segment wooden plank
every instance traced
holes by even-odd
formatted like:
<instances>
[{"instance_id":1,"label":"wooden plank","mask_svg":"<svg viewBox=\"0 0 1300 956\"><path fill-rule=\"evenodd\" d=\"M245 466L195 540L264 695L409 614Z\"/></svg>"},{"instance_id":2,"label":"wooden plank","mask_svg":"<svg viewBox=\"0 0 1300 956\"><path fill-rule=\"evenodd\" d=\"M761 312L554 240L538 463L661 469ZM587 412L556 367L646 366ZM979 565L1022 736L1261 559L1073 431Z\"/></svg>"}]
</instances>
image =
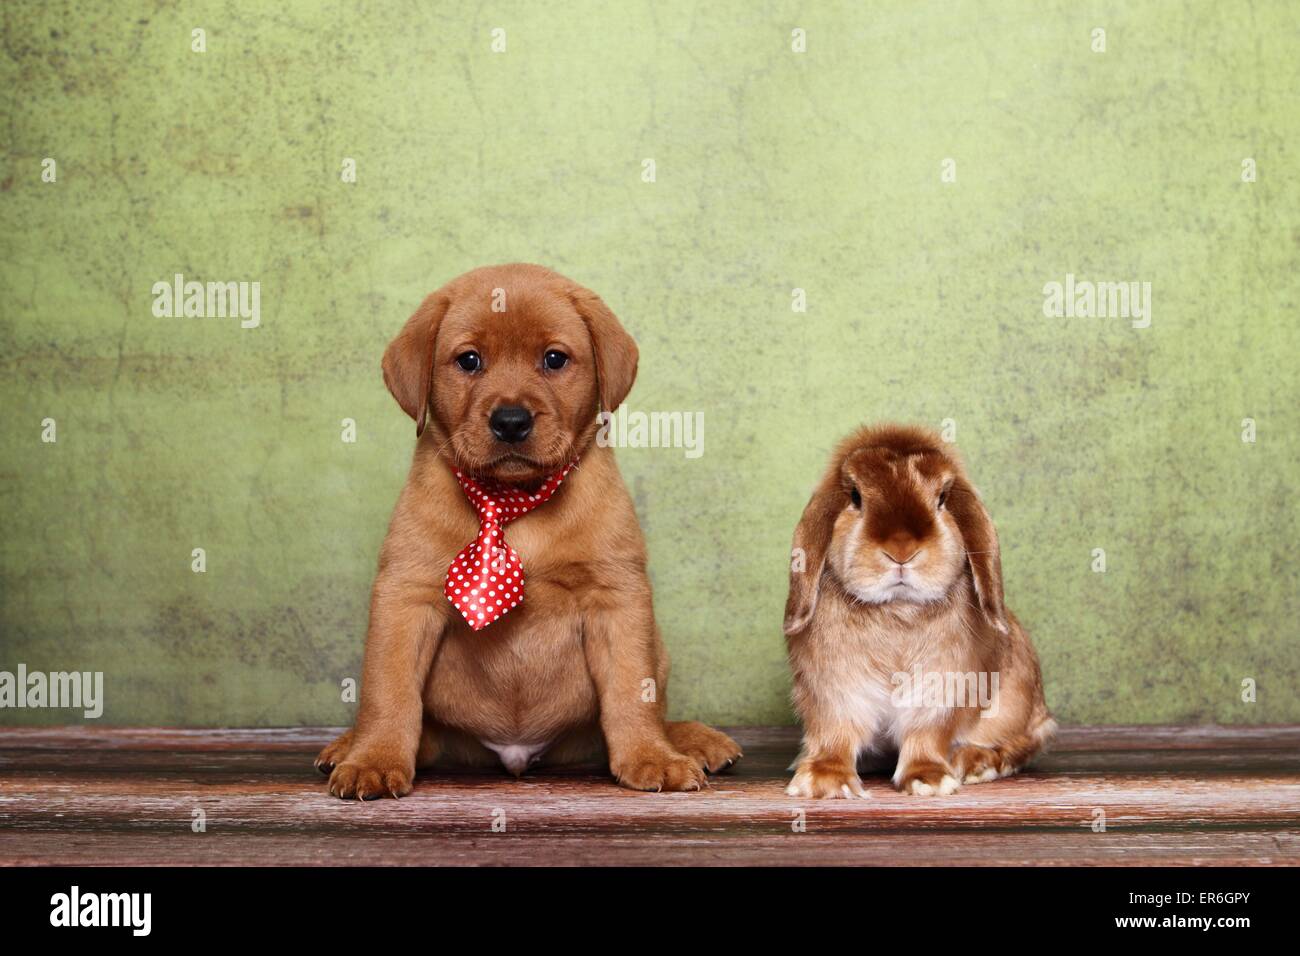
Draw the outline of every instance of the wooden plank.
<instances>
[{"instance_id":1,"label":"wooden plank","mask_svg":"<svg viewBox=\"0 0 1300 956\"><path fill-rule=\"evenodd\" d=\"M1091 750L1222 749L1279 749L1300 750L1300 725L1218 725L1176 726L1104 725L1100 726L1068 726L1061 728L1053 750Z\"/></svg>"},{"instance_id":2,"label":"wooden plank","mask_svg":"<svg viewBox=\"0 0 1300 956\"><path fill-rule=\"evenodd\" d=\"M349 829L392 828L473 830L487 823L498 808L524 830L684 829L707 830L731 826L785 826L799 807L826 829L867 830L891 826L917 829L1088 825L1099 808L1112 826L1189 827L1234 824L1278 827L1295 824L1300 803L1300 777L1222 774L1208 780L1188 773L1116 778L1104 774L1063 776L1034 772L987 784L968 786L948 797L927 799L898 794L883 778L871 777L865 781L870 799L802 801L784 795L784 778L746 776L745 770L714 778L712 788L701 793L650 794L624 790L603 777L531 775L519 781L500 775L421 774L411 795L399 801L347 802L328 796L322 777L296 773L292 779L276 776L214 779L201 771L188 775L133 774L77 780L51 775L0 778L0 825L14 829L39 828L187 826L196 807L235 826Z\"/></svg>"},{"instance_id":3,"label":"wooden plank","mask_svg":"<svg viewBox=\"0 0 1300 956\"><path fill-rule=\"evenodd\" d=\"M338 735L344 728L316 727L270 728L142 728L80 725L64 727L18 727L0 728L0 750L12 748L26 750L44 749L61 750L155 750L188 751L255 750L264 752L317 750Z\"/></svg>"},{"instance_id":4,"label":"wooden plank","mask_svg":"<svg viewBox=\"0 0 1300 956\"><path fill-rule=\"evenodd\" d=\"M227 749L208 751L191 749L109 750L57 750L45 747L33 750L0 748L0 770L29 775L54 774L88 781L104 775L143 774L192 774L201 771L214 777L248 774L302 776L312 779L315 748L292 750L243 750ZM1242 749L1188 749L1089 751L1056 750L1035 760L1034 769L1053 774L1094 773L1150 775L1165 772L1194 771L1205 774L1221 772L1300 772L1300 751L1246 748ZM785 775L796 750L768 750L747 743L739 771L748 774L761 772L775 779ZM571 768L546 769L546 775L566 776L578 772ZM603 768L590 764L581 771L599 777ZM449 767L445 772L454 775L461 772ZM879 765L880 772L888 772L884 764Z\"/></svg>"},{"instance_id":5,"label":"wooden plank","mask_svg":"<svg viewBox=\"0 0 1300 956\"><path fill-rule=\"evenodd\" d=\"M65 727L0 727L0 748L43 749L243 750L251 748L264 751L307 751L320 748L345 728L335 727L260 728L137 728L81 725ZM1052 751L1094 750L1227 749L1285 749L1300 752L1300 725L1110 726L1062 727ZM726 727L746 749L798 750L798 727Z\"/></svg>"},{"instance_id":6,"label":"wooden plank","mask_svg":"<svg viewBox=\"0 0 1300 956\"><path fill-rule=\"evenodd\" d=\"M650 839L632 833L576 838L571 834L466 833L370 833L345 839L329 833L229 832L214 828L205 834L39 831L20 833L0 830L0 860L10 865L357 865L443 866L448 865L752 865L773 866L842 865L916 866L921 865L1013 866L1033 865L1182 866L1201 865L1242 866L1295 865L1300 858L1300 832L1264 833L1220 829L1192 835L1115 830L1107 832L845 833L688 833L658 832Z\"/></svg>"},{"instance_id":7,"label":"wooden plank","mask_svg":"<svg viewBox=\"0 0 1300 956\"><path fill-rule=\"evenodd\" d=\"M867 776L869 800L799 801L785 796L786 768L799 743L793 728L742 728L735 731L747 754L733 772L715 777L711 789L701 794L643 794L617 788L600 767L531 773L518 782L500 772L423 771L410 797L361 804L333 799L310 764L316 748L333 733L327 728L216 731L94 728L6 731L0 741L0 864L247 863L522 863L715 864L918 863L1295 864L1300 861L1300 761L1297 728L1215 728L1197 736L1179 728L1071 728L1054 751L1026 773L938 799L895 794L885 776ZM206 814L207 833L190 832L195 809ZM1092 832L1097 812L1105 812L1106 832ZM506 834L490 832L504 813ZM791 832L797 819L807 832Z\"/></svg>"}]
</instances>

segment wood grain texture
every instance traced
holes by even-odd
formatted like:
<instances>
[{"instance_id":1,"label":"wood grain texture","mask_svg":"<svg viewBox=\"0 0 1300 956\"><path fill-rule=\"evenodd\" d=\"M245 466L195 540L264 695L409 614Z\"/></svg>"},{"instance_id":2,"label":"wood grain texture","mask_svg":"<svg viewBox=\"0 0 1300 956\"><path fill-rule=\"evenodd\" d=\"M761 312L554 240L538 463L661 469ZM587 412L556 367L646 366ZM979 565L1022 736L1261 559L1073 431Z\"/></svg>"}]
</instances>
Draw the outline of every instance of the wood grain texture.
<instances>
[{"instance_id":1,"label":"wood grain texture","mask_svg":"<svg viewBox=\"0 0 1300 956\"><path fill-rule=\"evenodd\" d=\"M732 772L713 778L713 789L699 794L642 794L618 788L596 767L511 778L502 773L422 772L410 797L360 804L332 799L310 761L334 731L330 728L189 730L81 728L0 730L0 864L405 864L563 864L708 865L916 864L1293 865L1300 862L1300 727L1066 728L1053 751L1017 778L964 788L949 798L919 798L895 794L883 773L866 777L869 800L816 802L790 799L782 792L799 737L792 728L733 728L747 755ZM206 815L206 833L191 832L195 809ZM1106 832L1091 829L1098 812L1105 814ZM504 814L505 833L491 830Z\"/></svg>"}]
</instances>

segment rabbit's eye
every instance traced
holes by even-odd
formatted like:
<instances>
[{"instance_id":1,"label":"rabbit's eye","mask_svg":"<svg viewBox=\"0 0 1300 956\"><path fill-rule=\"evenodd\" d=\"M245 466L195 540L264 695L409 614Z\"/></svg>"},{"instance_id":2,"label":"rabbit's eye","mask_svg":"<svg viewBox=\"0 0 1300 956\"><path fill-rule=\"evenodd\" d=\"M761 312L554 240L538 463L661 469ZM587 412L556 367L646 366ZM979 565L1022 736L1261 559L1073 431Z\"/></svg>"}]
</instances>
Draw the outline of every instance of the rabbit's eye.
<instances>
[{"instance_id":1,"label":"rabbit's eye","mask_svg":"<svg viewBox=\"0 0 1300 956\"><path fill-rule=\"evenodd\" d=\"M862 499L859 491L856 487L852 487L850 494L851 502L855 508L860 510L862 505Z\"/></svg>"}]
</instances>

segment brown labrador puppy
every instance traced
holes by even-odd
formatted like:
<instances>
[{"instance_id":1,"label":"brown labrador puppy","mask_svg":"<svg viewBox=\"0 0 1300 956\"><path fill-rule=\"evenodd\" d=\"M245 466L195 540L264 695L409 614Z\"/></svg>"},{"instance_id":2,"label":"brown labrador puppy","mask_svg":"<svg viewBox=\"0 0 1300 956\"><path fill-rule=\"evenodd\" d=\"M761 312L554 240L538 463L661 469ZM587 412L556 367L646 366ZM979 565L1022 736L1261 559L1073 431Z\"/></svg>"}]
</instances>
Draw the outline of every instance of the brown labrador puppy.
<instances>
[{"instance_id":1,"label":"brown labrador puppy","mask_svg":"<svg viewBox=\"0 0 1300 956\"><path fill-rule=\"evenodd\" d=\"M364 656L362 695L354 728L323 749L317 761L337 797L363 799L410 793L416 767L442 762L503 765L517 776L532 764L584 761L606 755L611 772L622 785L641 790L695 790L741 755L730 737L696 722L665 722L665 702L669 663L653 615L643 536L611 450L596 443L597 409L616 409L632 387L639 355L634 342L599 296L546 268L516 264L473 269L427 297L383 355L384 383L418 426L414 459L381 550ZM462 478L510 495L554 493L502 527L504 546L518 552L527 597L476 631L472 611L452 604L448 569L481 530ZM557 489L554 479L575 462Z\"/></svg>"}]
</instances>

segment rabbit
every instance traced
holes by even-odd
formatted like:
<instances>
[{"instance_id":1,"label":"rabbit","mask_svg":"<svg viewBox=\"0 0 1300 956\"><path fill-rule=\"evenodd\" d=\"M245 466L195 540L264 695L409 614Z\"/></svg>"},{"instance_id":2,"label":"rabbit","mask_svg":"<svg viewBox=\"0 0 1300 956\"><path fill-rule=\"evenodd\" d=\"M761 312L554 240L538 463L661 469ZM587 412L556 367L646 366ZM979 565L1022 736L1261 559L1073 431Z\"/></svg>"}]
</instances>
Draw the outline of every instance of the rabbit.
<instances>
[{"instance_id":1,"label":"rabbit","mask_svg":"<svg viewBox=\"0 0 1300 956\"><path fill-rule=\"evenodd\" d=\"M954 450L933 430L907 425L883 424L861 428L838 446L796 529L784 629L793 676L793 703L805 729L788 795L809 798L867 796L857 770L860 757L898 754L892 782L900 792L921 796L952 794L963 784L981 783L1016 773L1049 742L1057 727L1045 704L1040 666L1028 634L1004 603L999 546L994 525Z\"/></svg>"}]
</instances>

